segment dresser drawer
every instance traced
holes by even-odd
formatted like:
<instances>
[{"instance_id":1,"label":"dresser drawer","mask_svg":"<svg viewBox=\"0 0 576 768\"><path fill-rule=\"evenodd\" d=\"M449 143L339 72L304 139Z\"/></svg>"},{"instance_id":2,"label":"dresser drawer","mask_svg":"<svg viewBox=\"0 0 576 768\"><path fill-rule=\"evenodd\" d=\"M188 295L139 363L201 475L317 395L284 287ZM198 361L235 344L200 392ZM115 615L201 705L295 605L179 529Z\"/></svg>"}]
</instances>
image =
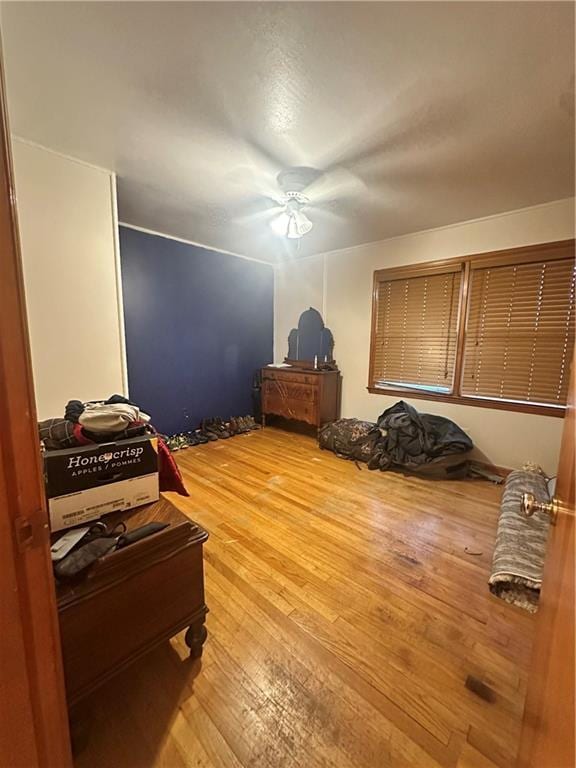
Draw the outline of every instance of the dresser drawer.
<instances>
[{"instance_id":1,"label":"dresser drawer","mask_svg":"<svg viewBox=\"0 0 576 768\"><path fill-rule=\"evenodd\" d=\"M293 372L275 369L273 370L263 370L263 381L271 381L292 382L310 385L317 388L319 379L317 375L300 372Z\"/></svg>"},{"instance_id":2,"label":"dresser drawer","mask_svg":"<svg viewBox=\"0 0 576 768\"><path fill-rule=\"evenodd\" d=\"M316 402L318 398L318 387L299 382L274 380L264 380L263 387L264 402L268 396L310 402Z\"/></svg>"},{"instance_id":3,"label":"dresser drawer","mask_svg":"<svg viewBox=\"0 0 576 768\"><path fill-rule=\"evenodd\" d=\"M263 411L268 414L272 414L286 418L307 422L316 426L318 417L318 408L316 403L295 399L283 397L275 393L264 396Z\"/></svg>"}]
</instances>

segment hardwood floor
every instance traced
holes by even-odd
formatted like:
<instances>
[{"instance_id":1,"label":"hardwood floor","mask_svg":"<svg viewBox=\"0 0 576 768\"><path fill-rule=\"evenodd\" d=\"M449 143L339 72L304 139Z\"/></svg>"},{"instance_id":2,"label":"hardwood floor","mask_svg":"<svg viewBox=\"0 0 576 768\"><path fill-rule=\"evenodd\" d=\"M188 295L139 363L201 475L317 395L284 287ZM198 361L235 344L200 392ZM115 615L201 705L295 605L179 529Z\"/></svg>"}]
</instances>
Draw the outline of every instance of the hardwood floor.
<instances>
[{"instance_id":1,"label":"hardwood floor","mask_svg":"<svg viewBox=\"0 0 576 768\"><path fill-rule=\"evenodd\" d=\"M319 450L312 438L271 428L177 453L191 499L170 495L177 505L211 533L204 552L209 636L201 663L188 660L182 635L155 651L94 694L87 703L91 728L88 745L76 758L77 768L142 768L146 766L220 768L389 768L481 768L512 768L518 743L533 625L532 617L490 596L487 587L501 490L485 481L429 481L370 471Z\"/></svg>"}]
</instances>

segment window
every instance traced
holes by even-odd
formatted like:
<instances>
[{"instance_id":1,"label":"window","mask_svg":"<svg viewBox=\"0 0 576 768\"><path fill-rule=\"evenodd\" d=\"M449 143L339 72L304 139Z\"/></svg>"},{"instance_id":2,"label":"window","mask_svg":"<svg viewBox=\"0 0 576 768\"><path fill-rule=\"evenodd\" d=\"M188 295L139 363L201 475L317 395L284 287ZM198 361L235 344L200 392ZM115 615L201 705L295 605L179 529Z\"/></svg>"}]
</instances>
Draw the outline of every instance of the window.
<instances>
[{"instance_id":1,"label":"window","mask_svg":"<svg viewBox=\"0 0 576 768\"><path fill-rule=\"evenodd\" d=\"M437 273L425 274L388 271L378 282L375 311L375 334L376 340L373 357L374 380L377 384L416 388L429 391L448 393L452 391L456 356L459 306L461 289L462 267L458 264Z\"/></svg>"},{"instance_id":2,"label":"window","mask_svg":"<svg viewBox=\"0 0 576 768\"><path fill-rule=\"evenodd\" d=\"M374 283L369 391L380 393L390 393L511 409L563 415L569 385L569 369L574 347L575 295L574 241L563 241L502 252L375 272Z\"/></svg>"}]
</instances>

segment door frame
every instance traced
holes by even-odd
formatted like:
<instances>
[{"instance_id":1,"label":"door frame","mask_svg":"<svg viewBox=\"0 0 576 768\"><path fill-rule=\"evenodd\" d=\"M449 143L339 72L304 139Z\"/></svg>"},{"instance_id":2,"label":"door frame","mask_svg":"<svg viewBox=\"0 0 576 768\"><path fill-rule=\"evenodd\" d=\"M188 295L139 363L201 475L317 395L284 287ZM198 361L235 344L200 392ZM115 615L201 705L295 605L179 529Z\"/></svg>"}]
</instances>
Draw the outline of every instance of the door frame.
<instances>
[{"instance_id":1,"label":"door frame","mask_svg":"<svg viewBox=\"0 0 576 768\"><path fill-rule=\"evenodd\" d=\"M536 618L536 628L519 751L516 768L573 768L576 755L574 723L576 705L575 700L575 526L576 434L576 354L573 354L568 401L561 442L556 489L558 513L555 525L551 526L547 547L539 609Z\"/></svg>"},{"instance_id":2,"label":"door frame","mask_svg":"<svg viewBox=\"0 0 576 768\"><path fill-rule=\"evenodd\" d=\"M16 768L72 768L72 761L54 580L51 565L48 516L44 494L22 269L18 232L2 60L0 51L0 273L0 423L0 625L0 765Z\"/></svg>"}]
</instances>

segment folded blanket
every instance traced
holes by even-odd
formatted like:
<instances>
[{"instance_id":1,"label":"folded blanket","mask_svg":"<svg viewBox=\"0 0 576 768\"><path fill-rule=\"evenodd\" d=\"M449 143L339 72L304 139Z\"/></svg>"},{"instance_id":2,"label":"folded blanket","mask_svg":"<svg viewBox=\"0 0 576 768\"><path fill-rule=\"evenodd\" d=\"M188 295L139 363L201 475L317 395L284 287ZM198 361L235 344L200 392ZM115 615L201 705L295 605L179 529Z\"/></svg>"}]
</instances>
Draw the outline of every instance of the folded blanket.
<instances>
[{"instance_id":1,"label":"folded blanket","mask_svg":"<svg viewBox=\"0 0 576 768\"><path fill-rule=\"evenodd\" d=\"M49 450L55 450L67 448L76 447L82 444L78 439L75 429L76 425L72 422L66 419L60 418L49 418L38 423L38 427L40 440L44 443L44 447Z\"/></svg>"},{"instance_id":2,"label":"folded blanket","mask_svg":"<svg viewBox=\"0 0 576 768\"><path fill-rule=\"evenodd\" d=\"M86 403L82 412L79 416L78 421L85 429L91 432L103 432L108 433L121 432L134 422L143 422L147 424L150 420L150 416L146 414L136 406L125 403Z\"/></svg>"},{"instance_id":3,"label":"folded blanket","mask_svg":"<svg viewBox=\"0 0 576 768\"><path fill-rule=\"evenodd\" d=\"M533 493L537 500L547 502L549 498L545 476L534 471L517 470L510 473L506 481L503 493L491 574L489 584L491 592L506 601L532 612L537 610L550 522L548 514L537 512L528 519L521 510L522 494L526 492Z\"/></svg>"}]
</instances>

